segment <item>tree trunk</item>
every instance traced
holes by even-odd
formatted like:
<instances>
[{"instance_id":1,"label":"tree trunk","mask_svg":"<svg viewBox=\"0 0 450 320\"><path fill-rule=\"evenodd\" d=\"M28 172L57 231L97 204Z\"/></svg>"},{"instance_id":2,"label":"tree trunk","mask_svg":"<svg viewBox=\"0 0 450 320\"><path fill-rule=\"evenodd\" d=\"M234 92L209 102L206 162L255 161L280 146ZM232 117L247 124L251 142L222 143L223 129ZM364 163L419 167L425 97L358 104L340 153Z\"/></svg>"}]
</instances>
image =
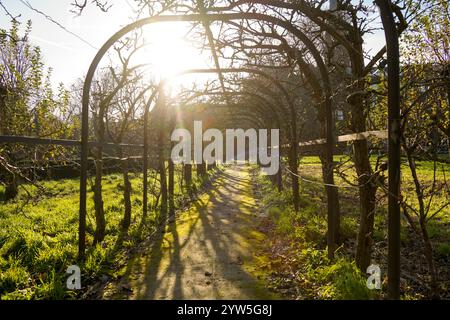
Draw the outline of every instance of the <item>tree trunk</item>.
<instances>
[{"instance_id":1,"label":"tree trunk","mask_svg":"<svg viewBox=\"0 0 450 320\"><path fill-rule=\"evenodd\" d=\"M197 164L196 169L197 167L197 175L198 177L202 177L206 176L207 172L206 168L206 164L204 163L200 164Z\"/></svg>"},{"instance_id":2,"label":"tree trunk","mask_svg":"<svg viewBox=\"0 0 450 320\"><path fill-rule=\"evenodd\" d=\"M161 196L161 207L162 211L166 211L167 209L168 193L167 182L167 178L165 164L164 160L160 160L159 169L160 180Z\"/></svg>"},{"instance_id":3,"label":"tree trunk","mask_svg":"<svg viewBox=\"0 0 450 320\"><path fill-rule=\"evenodd\" d=\"M167 122L167 114L165 98L164 92L162 90L158 99L155 112L156 116L156 123L158 142L158 168L160 179L161 203L161 212L160 219L163 219L167 214L168 194L167 177L166 173L165 156L165 145Z\"/></svg>"},{"instance_id":4,"label":"tree trunk","mask_svg":"<svg viewBox=\"0 0 450 320\"><path fill-rule=\"evenodd\" d=\"M331 224L334 228L333 237L334 235L334 244L339 244L341 239L340 238L340 214L339 193L337 187L327 187L326 185L325 190L327 194L327 199L328 197L332 200L328 202L328 205L332 204L333 220ZM330 168L330 165L323 155L320 158L322 166L322 178L324 183L334 185L335 183L333 173L328 173L328 168Z\"/></svg>"},{"instance_id":5,"label":"tree trunk","mask_svg":"<svg viewBox=\"0 0 450 320\"><path fill-rule=\"evenodd\" d=\"M293 141L290 148L289 157L289 165L291 173L292 186L293 198L293 203L295 211L299 210L300 203L299 188L299 180L297 175L298 173L298 160L297 149L296 147L297 141Z\"/></svg>"},{"instance_id":6,"label":"tree trunk","mask_svg":"<svg viewBox=\"0 0 450 320\"><path fill-rule=\"evenodd\" d=\"M167 180L165 160L164 151L164 128L162 127L160 128L159 141L159 152L158 156L159 166L160 184L161 196L161 208L163 213L166 213L167 210L168 194Z\"/></svg>"},{"instance_id":7,"label":"tree trunk","mask_svg":"<svg viewBox=\"0 0 450 320\"><path fill-rule=\"evenodd\" d=\"M184 164L183 167L183 173L184 179L186 183L186 187L189 188L191 183L192 183L192 165L190 164Z\"/></svg>"},{"instance_id":8,"label":"tree trunk","mask_svg":"<svg viewBox=\"0 0 450 320\"><path fill-rule=\"evenodd\" d=\"M279 156L279 167L278 171L276 175L277 175L277 186L278 192L281 192L283 189L282 172L282 164L281 151L280 149Z\"/></svg>"},{"instance_id":9,"label":"tree trunk","mask_svg":"<svg viewBox=\"0 0 450 320\"><path fill-rule=\"evenodd\" d=\"M361 141L355 141L354 143L355 165L357 174L359 178L358 183L361 187L359 188L360 206L360 224L357 238L356 261L357 266L364 272L370 264L372 245L373 243L372 238L373 234L376 196L376 188L370 181L372 175L372 171L368 154L368 148L366 139Z\"/></svg>"},{"instance_id":10,"label":"tree trunk","mask_svg":"<svg viewBox=\"0 0 450 320\"><path fill-rule=\"evenodd\" d=\"M124 204L125 208L124 215L122 223L122 228L123 232L127 232L130 226L131 222L131 215L132 211L131 200L131 184L129 178L129 165L128 163L129 159L123 159L122 162L122 168L124 187L124 194L123 192L124 200Z\"/></svg>"},{"instance_id":11,"label":"tree trunk","mask_svg":"<svg viewBox=\"0 0 450 320\"><path fill-rule=\"evenodd\" d=\"M5 177L5 182L6 186L4 196L4 200L5 202L15 198L18 194L18 187L16 174L12 172L6 172L6 169L4 173Z\"/></svg>"},{"instance_id":12,"label":"tree trunk","mask_svg":"<svg viewBox=\"0 0 450 320\"><path fill-rule=\"evenodd\" d=\"M174 164L172 160L173 159L169 159L168 164L169 179L168 190L169 210L169 215L173 215L175 211L174 205L175 207L174 200L174 185L175 181L174 176Z\"/></svg>"},{"instance_id":13,"label":"tree trunk","mask_svg":"<svg viewBox=\"0 0 450 320\"><path fill-rule=\"evenodd\" d=\"M104 212L104 207L102 193L103 160L103 147L100 145L97 149L95 160L95 164L96 172L95 176L94 195L94 201L96 224L96 228L94 238L94 245L103 241L105 236L106 224ZM105 124L104 122L103 115L105 111L104 107L100 107L99 115L97 119L98 123L97 124L98 129L97 132L97 140L100 144L104 143Z\"/></svg>"},{"instance_id":14,"label":"tree trunk","mask_svg":"<svg viewBox=\"0 0 450 320\"><path fill-rule=\"evenodd\" d=\"M216 167L216 163L215 161L212 163L207 165L207 171L210 171L215 169Z\"/></svg>"},{"instance_id":15,"label":"tree trunk","mask_svg":"<svg viewBox=\"0 0 450 320\"><path fill-rule=\"evenodd\" d=\"M365 273L370 263L372 246L372 240L374 225L375 204L376 186L369 182L373 174L368 153L368 145L367 140L360 140L353 143L354 157L354 162L358 179L358 184L362 186L359 188L360 206L360 225L357 238L357 244L355 261L358 267ZM366 131L366 119L364 101L364 93L366 89L366 84L363 77L364 69L364 60L362 44L359 38L359 34L355 34L354 42L356 51L360 52L360 54L351 54L352 72L354 80L353 92L348 101L351 107L351 121L352 131L356 133Z\"/></svg>"},{"instance_id":16,"label":"tree trunk","mask_svg":"<svg viewBox=\"0 0 450 320\"><path fill-rule=\"evenodd\" d=\"M277 178L277 188L278 192L279 192L283 191L282 178L282 174L281 167L280 167L278 172L276 176Z\"/></svg>"},{"instance_id":17,"label":"tree trunk","mask_svg":"<svg viewBox=\"0 0 450 320\"><path fill-rule=\"evenodd\" d=\"M103 170L102 149L103 148L99 147L95 163L96 171L94 189L94 204L95 210L96 226L94 238L94 245L103 241L105 236L106 223L104 214L104 210L102 194L102 180Z\"/></svg>"}]
</instances>

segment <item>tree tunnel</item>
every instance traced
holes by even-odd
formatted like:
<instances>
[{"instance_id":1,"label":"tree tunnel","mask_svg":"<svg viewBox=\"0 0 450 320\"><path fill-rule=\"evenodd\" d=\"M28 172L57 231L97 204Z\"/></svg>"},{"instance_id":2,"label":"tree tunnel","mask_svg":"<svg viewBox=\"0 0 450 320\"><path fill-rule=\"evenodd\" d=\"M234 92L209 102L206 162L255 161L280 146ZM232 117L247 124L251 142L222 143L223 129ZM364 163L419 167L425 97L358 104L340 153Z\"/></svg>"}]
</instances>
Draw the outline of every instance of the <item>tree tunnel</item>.
<instances>
[{"instance_id":1,"label":"tree tunnel","mask_svg":"<svg viewBox=\"0 0 450 320\"><path fill-rule=\"evenodd\" d=\"M287 31L301 42L312 56L320 74L320 81L296 49L291 47L285 41L281 47L284 51L296 58L296 62L317 95L316 101L325 114L325 121L323 127L326 140L325 149L325 172L324 179L327 194L328 226L327 240L329 257L333 258L336 245L336 229L338 214L336 210L337 190L334 186L333 173L333 148L335 141L333 132L334 122L332 99L332 90L328 71L321 54L312 40L300 30L290 23L273 16L254 12L208 13L213 11L220 12L231 10L231 8L211 8L204 14L168 15L156 16L139 20L124 27L105 42L92 61L84 82L82 104L81 161L79 232L79 258L83 259L86 247L87 181L89 143L89 106L91 85L99 64L107 52L116 42L129 33L145 25L180 21L189 22L204 22L263 21L275 25ZM394 299L399 297L399 279L400 217L398 200L399 196L400 151L398 127L399 115L399 55L397 31L389 0L375 0L380 9L386 38L388 62L388 93L389 171L389 296ZM265 107L253 109L262 114L267 110L277 110L276 125L280 127L280 114L288 114L290 118L288 135L290 139L289 154L289 166L292 173L294 204L295 209L299 211L299 187L297 174L298 160L298 148L296 114L296 109L288 92L278 81L259 69L241 68L216 68L214 69L197 69L186 71L177 75L204 73L217 73L220 77L224 73L246 73L259 75L273 83L283 96L284 103L274 104L270 103L262 96L255 94ZM336 40L346 48L352 62L355 75L360 76L367 72L361 68L359 52L352 43L327 26L323 19L333 19L329 14L315 11L301 4L295 9L300 11L313 22L320 26ZM144 117L144 213L146 213L147 196L148 142L147 138L149 109L153 100L164 85L164 80L159 87L155 90L145 108ZM290 4L278 1L239 1L238 3L256 3L283 7L290 6ZM241 116L248 121L255 121L250 114ZM231 94L224 91L223 96ZM271 119L262 118L271 123Z\"/></svg>"}]
</instances>

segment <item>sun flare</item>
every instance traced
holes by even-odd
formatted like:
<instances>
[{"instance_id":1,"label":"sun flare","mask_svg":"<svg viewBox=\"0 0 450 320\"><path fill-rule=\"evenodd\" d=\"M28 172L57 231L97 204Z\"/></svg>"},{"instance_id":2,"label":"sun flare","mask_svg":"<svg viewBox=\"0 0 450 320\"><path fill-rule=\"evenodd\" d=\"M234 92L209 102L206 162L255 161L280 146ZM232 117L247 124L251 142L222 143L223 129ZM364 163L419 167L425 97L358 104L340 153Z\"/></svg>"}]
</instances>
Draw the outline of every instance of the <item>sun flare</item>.
<instances>
[{"instance_id":1,"label":"sun flare","mask_svg":"<svg viewBox=\"0 0 450 320\"><path fill-rule=\"evenodd\" d=\"M195 48L190 40L186 36L189 27L184 23L175 22L173 23L161 23L153 25L145 30L145 39L148 44L146 47L145 57L150 64L150 71L153 76L159 79L163 79L168 78L184 70L196 68L206 68L208 57L201 53L201 51Z\"/></svg>"}]
</instances>

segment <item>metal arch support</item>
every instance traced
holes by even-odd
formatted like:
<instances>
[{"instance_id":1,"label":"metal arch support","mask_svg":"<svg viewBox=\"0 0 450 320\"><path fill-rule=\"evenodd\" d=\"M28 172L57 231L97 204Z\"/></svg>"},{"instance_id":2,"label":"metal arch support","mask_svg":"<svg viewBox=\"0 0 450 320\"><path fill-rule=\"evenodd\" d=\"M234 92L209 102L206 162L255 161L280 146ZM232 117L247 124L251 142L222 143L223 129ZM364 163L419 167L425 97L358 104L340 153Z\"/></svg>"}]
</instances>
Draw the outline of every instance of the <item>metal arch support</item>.
<instances>
[{"instance_id":1,"label":"metal arch support","mask_svg":"<svg viewBox=\"0 0 450 320\"><path fill-rule=\"evenodd\" d=\"M155 98L158 91L154 90L152 93L145 106L144 114L143 139L144 146L143 153L143 211L143 222L146 219L148 211L148 152L149 154L148 145L148 123L150 106Z\"/></svg>"},{"instance_id":2,"label":"metal arch support","mask_svg":"<svg viewBox=\"0 0 450 320\"><path fill-rule=\"evenodd\" d=\"M397 28L391 7L391 0L374 0L379 8L385 35L387 52L388 72L388 188L389 192L388 197L388 298L398 300L400 297L400 208L399 202L400 196L400 164L401 156L400 133L400 63L399 44Z\"/></svg>"}]
</instances>

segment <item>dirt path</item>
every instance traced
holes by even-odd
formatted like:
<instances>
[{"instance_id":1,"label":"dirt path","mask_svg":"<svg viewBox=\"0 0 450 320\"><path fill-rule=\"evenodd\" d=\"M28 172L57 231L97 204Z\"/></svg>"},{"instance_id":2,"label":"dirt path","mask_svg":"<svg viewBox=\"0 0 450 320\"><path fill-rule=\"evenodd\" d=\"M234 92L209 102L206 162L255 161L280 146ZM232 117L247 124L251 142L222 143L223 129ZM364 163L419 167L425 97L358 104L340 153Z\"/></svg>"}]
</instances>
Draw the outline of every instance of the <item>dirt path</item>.
<instances>
[{"instance_id":1,"label":"dirt path","mask_svg":"<svg viewBox=\"0 0 450 320\"><path fill-rule=\"evenodd\" d=\"M127 272L110 298L151 299L265 299L276 298L266 290L259 278L255 262L260 258L257 254L263 235L256 230L259 213L251 185L250 168L246 166L227 167L213 183L211 188L194 203L190 209L179 215L175 221L171 221L165 231L148 252L144 253L129 264Z\"/></svg>"}]
</instances>

